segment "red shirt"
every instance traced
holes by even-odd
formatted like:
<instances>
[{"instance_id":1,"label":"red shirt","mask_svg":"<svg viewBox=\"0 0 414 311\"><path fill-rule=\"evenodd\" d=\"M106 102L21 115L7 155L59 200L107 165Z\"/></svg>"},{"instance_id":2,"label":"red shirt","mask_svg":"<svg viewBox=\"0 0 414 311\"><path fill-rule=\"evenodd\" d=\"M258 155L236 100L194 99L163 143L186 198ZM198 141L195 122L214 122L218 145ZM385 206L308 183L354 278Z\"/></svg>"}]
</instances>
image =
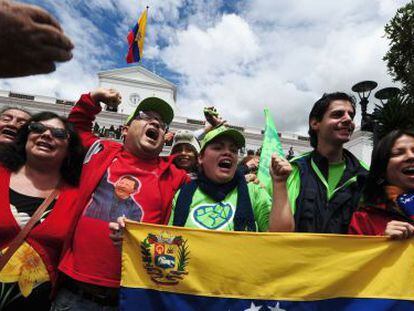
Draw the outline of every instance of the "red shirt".
<instances>
[{"instance_id":1,"label":"red shirt","mask_svg":"<svg viewBox=\"0 0 414 311\"><path fill-rule=\"evenodd\" d=\"M54 285L57 278L57 267L63 251L65 242L68 236L71 236L74 224L76 221L80 211L75 208L75 202L78 195L77 188L73 188L65 185L61 190L52 210L42 223L35 226L27 236L26 240L36 251L41 257L49 273L52 284ZM11 212L9 196L10 171L0 165L0 192L1 196L0 205L0 249L6 248L21 230L19 226Z\"/></svg>"},{"instance_id":2,"label":"red shirt","mask_svg":"<svg viewBox=\"0 0 414 311\"><path fill-rule=\"evenodd\" d=\"M84 282L107 287L119 287L120 279L120 251L113 244L109 237L110 232L108 222L122 215L144 222L166 224L171 211L171 202L176 191L187 179L186 173L172 165L172 157L158 157L151 161L140 159L123 149L121 144L111 141L100 141L91 134L90 128L94 115L100 110L88 95L83 95L69 116L69 120L73 122L80 133L84 144L90 148L86 157L82 173L80 186L79 205L84 210L75 229L73 240L60 264L59 269L72 278Z\"/></svg>"},{"instance_id":3,"label":"red shirt","mask_svg":"<svg viewBox=\"0 0 414 311\"><path fill-rule=\"evenodd\" d=\"M368 205L360 207L353 215L349 227L348 232L349 234L364 235L384 235L385 230L388 223L393 220L401 221L406 222L410 222L410 219L400 214L395 211L390 207L388 207L384 204L379 204L375 206Z\"/></svg>"}]
</instances>

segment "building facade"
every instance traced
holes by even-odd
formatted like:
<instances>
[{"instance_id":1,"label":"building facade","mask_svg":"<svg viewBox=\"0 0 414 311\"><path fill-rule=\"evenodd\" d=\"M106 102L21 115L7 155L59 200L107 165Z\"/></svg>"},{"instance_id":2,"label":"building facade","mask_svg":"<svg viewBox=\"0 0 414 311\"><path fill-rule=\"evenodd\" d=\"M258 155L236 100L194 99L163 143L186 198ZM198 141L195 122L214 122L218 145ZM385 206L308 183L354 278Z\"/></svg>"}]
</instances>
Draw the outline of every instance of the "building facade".
<instances>
[{"instance_id":1,"label":"building facade","mask_svg":"<svg viewBox=\"0 0 414 311\"><path fill-rule=\"evenodd\" d=\"M170 104L176 111L176 115L169 129L174 132L183 129L193 131L204 127L204 121L200 119L193 119L177 114L177 108L176 99L177 89L174 84L140 66L130 66L130 67L106 71L98 73L100 87L113 88L121 92L122 100L116 111L108 111L107 107L103 107L103 111L97 116L96 129L105 132L117 129L124 124L126 120L140 101L148 97L154 96L162 98ZM0 110L5 106L20 107L34 113L42 111L50 111L67 116L76 99L67 100L39 95L17 93L6 90L0 90ZM347 148L359 158L369 164L372 147L369 133L356 130L351 141L346 144ZM292 133L280 132L279 134L283 149L286 155L292 146L295 156L312 149L309 143L309 137ZM243 133L246 139L246 149L256 150L261 147L264 129L255 127L229 124ZM163 153L169 153L169 146L165 146Z\"/></svg>"}]
</instances>

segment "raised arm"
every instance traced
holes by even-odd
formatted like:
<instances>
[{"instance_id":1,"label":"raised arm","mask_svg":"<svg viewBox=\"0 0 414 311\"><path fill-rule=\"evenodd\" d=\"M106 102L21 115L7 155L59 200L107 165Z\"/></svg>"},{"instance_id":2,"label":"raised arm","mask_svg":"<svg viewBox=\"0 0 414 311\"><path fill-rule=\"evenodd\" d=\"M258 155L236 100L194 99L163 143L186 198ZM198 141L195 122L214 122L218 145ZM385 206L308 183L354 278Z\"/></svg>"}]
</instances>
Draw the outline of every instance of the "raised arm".
<instances>
[{"instance_id":1,"label":"raised arm","mask_svg":"<svg viewBox=\"0 0 414 311\"><path fill-rule=\"evenodd\" d=\"M270 173L272 177L273 185L272 210L271 210L269 222L269 231L279 232L284 231L290 232L294 231L294 220L289 202L287 190L286 182L292 170L290 163L285 159L273 154L272 156L270 168Z\"/></svg>"},{"instance_id":2,"label":"raised arm","mask_svg":"<svg viewBox=\"0 0 414 311\"><path fill-rule=\"evenodd\" d=\"M99 103L101 102L109 106L118 106L121 101L121 97L118 91L111 89L100 88L87 94L83 94L71 111L68 118L75 128L81 137L84 147L88 148L99 138L92 133L92 125L96 115L101 111L101 107Z\"/></svg>"}]
</instances>

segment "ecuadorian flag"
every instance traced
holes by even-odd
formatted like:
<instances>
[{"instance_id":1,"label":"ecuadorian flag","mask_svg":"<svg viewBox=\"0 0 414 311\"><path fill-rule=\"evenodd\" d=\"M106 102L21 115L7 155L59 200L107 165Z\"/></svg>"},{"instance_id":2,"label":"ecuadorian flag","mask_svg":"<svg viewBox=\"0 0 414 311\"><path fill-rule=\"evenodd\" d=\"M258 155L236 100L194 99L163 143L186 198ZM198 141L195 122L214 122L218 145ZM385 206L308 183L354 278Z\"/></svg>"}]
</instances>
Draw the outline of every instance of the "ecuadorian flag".
<instances>
[{"instance_id":1,"label":"ecuadorian flag","mask_svg":"<svg viewBox=\"0 0 414 311\"><path fill-rule=\"evenodd\" d=\"M191 229L132 223L127 223L122 255L121 310L175 310L179 311L202 310L246 311L343 310L414 310L414 240L400 241L390 241L382 237L287 233L240 233Z\"/></svg>"},{"instance_id":2,"label":"ecuadorian flag","mask_svg":"<svg viewBox=\"0 0 414 311\"><path fill-rule=\"evenodd\" d=\"M126 58L127 63L139 62L143 55L144 40L145 38L147 20L147 16L148 6L141 15L137 23L132 30L128 33L127 39L129 47L128 52Z\"/></svg>"}]
</instances>

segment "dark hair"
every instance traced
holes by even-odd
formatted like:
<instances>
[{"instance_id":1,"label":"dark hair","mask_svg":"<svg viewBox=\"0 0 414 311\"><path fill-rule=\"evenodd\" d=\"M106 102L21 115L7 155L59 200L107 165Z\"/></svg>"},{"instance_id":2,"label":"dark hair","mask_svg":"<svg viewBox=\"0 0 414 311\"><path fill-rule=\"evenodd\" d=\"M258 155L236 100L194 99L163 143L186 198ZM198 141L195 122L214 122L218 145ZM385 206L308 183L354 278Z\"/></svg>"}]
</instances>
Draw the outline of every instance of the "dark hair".
<instances>
[{"instance_id":1,"label":"dark hair","mask_svg":"<svg viewBox=\"0 0 414 311\"><path fill-rule=\"evenodd\" d=\"M364 202L374 204L380 202L386 202L387 198L384 187L387 183L386 178L387 167L391 156L392 149L397 139L404 135L414 137L414 128L409 130L394 130L382 138L373 149L371 160L370 170L368 175L363 193Z\"/></svg>"},{"instance_id":2,"label":"dark hair","mask_svg":"<svg viewBox=\"0 0 414 311\"><path fill-rule=\"evenodd\" d=\"M80 177L84 155L84 150L79 135L74 130L72 125L67 120L67 119L51 112L40 112L32 116L27 123L22 126L17 133L15 144L4 144L0 145L0 163L14 173L26 163L26 145L29 133L28 125L32 122L44 121L52 119L59 119L64 125L69 134L68 145L68 153L61 166L60 171L63 180L73 186L78 185Z\"/></svg>"},{"instance_id":3,"label":"dark hair","mask_svg":"<svg viewBox=\"0 0 414 311\"><path fill-rule=\"evenodd\" d=\"M4 108L0 110L0 115L1 115L5 112L11 110L17 110L25 113L30 116L31 116L31 113L24 109L16 107L10 106L5 106L7 107L2 107Z\"/></svg>"},{"instance_id":4,"label":"dark hair","mask_svg":"<svg viewBox=\"0 0 414 311\"><path fill-rule=\"evenodd\" d=\"M120 179L119 178L117 182L118 182L124 179L130 180L134 182L134 191L136 191L137 190L139 186L139 182L134 176L130 175L126 175L122 176Z\"/></svg>"},{"instance_id":5,"label":"dark hair","mask_svg":"<svg viewBox=\"0 0 414 311\"><path fill-rule=\"evenodd\" d=\"M343 92L336 92L334 93L325 93L319 100L315 102L310 112L309 117L309 128L308 133L310 137L310 143L313 148L316 148L318 143L317 140L317 134L311 127L310 123L312 119L316 119L318 121L322 120L331 103L336 100L345 100L350 102L353 108L354 112L356 111L356 102L354 97Z\"/></svg>"}]
</instances>

